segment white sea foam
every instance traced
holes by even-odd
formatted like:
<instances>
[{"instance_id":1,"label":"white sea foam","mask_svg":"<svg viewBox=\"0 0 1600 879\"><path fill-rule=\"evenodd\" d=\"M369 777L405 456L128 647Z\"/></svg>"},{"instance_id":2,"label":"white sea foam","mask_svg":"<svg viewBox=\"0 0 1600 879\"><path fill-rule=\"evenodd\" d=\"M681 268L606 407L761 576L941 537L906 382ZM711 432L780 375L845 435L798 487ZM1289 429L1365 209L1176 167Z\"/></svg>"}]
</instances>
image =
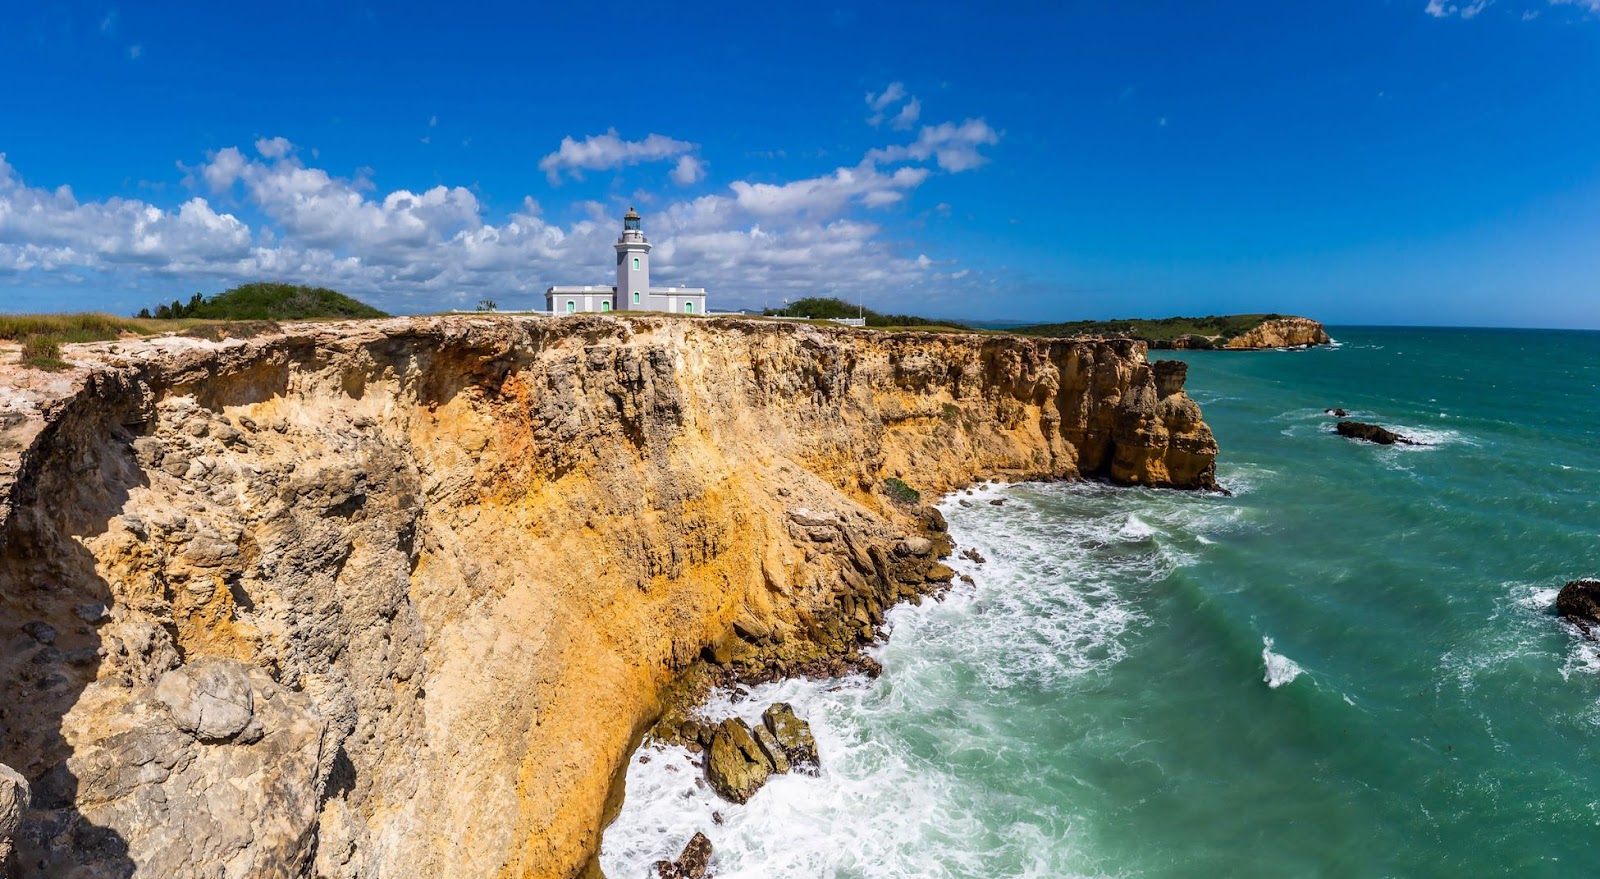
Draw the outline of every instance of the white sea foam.
<instances>
[{"instance_id":1,"label":"white sea foam","mask_svg":"<svg viewBox=\"0 0 1600 879\"><path fill-rule=\"evenodd\" d=\"M1287 657L1273 652L1274 641L1271 637L1263 636L1264 647L1262 653L1265 670L1264 682L1271 688L1276 689L1293 681L1304 672L1302 667Z\"/></svg>"},{"instance_id":2,"label":"white sea foam","mask_svg":"<svg viewBox=\"0 0 1600 879\"><path fill-rule=\"evenodd\" d=\"M1120 539L1131 542L1135 542L1148 539L1155 534L1155 530L1136 515L1129 515L1127 521L1119 531L1117 535Z\"/></svg>"},{"instance_id":3,"label":"white sea foam","mask_svg":"<svg viewBox=\"0 0 1600 879\"><path fill-rule=\"evenodd\" d=\"M1189 561L1199 531L1218 533L1235 526L1238 505L1191 494L1075 484L1044 486L983 485L947 498L942 505L958 547L978 549L986 564L955 556L947 563L975 582L957 585L941 601L894 608L886 617L891 639L873 650L886 672L876 682L857 677L839 681L792 680L715 694L702 709L708 720L737 715L751 722L773 701L787 701L811 724L822 757L821 777L776 776L743 807L721 801L705 786L697 759L681 748L646 746L629 764L623 809L603 838L601 865L613 879L644 877L654 860L676 856L695 831L713 839L715 873L722 879L837 876L906 879L1006 876L1047 879L1085 875L1071 832L1080 819L1065 806L1031 802L1021 813L1012 795L972 775L970 766L1004 759L1008 748L1026 749L1025 742L1008 743L1007 715L993 706L1019 687L1064 694L1089 685L1126 656L1129 631L1146 623L1124 590L1132 583L1157 579Z\"/></svg>"}]
</instances>

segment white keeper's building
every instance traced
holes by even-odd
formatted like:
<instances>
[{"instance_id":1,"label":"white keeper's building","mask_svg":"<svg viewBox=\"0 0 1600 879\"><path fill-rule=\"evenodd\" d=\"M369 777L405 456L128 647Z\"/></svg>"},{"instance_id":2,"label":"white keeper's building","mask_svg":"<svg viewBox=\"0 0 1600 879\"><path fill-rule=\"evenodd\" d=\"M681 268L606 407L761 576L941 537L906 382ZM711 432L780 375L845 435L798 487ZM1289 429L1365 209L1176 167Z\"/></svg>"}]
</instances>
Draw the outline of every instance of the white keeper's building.
<instances>
[{"instance_id":1,"label":"white keeper's building","mask_svg":"<svg viewBox=\"0 0 1600 879\"><path fill-rule=\"evenodd\" d=\"M624 218L623 232L614 246L617 254L617 282L615 286L551 286L546 291L546 310L555 314L609 312L615 310L650 311L689 314L706 314L706 290L702 288L650 286L650 246L640 229L640 215L631 207Z\"/></svg>"}]
</instances>

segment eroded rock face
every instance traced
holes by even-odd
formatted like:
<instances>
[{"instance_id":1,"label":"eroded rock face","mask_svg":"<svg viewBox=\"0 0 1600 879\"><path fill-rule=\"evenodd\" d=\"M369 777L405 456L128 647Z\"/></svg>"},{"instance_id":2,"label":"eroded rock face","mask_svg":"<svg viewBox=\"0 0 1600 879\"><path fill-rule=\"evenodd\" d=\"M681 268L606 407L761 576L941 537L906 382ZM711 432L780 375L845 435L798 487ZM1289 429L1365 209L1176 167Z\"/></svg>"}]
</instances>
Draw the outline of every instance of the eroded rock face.
<instances>
[{"instance_id":1,"label":"eroded rock face","mask_svg":"<svg viewBox=\"0 0 1600 879\"><path fill-rule=\"evenodd\" d=\"M1331 340L1321 323L1302 317L1283 317L1265 321L1225 343L1225 347L1231 349L1252 349L1306 346L1328 344Z\"/></svg>"},{"instance_id":2,"label":"eroded rock face","mask_svg":"<svg viewBox=\"0 0 1600 879\"><path fill-rule=\"evenodd\" d=\"M1175 368L1148 364L1141 344L834 331L775 323L638 317L549 319L451 317L294 326L242 342L159 339L67 348L78 368L0 397L0 760L27 778L34 796L13 844L49 876L268 876L573 877L594 854L612 780L670 684L697 658L713 653L742 676L842 672L873 636L888 606L939 588L948 541L938 514L885 497L884 480L895 476L929 497L982 477L1102 478L1195 489L1213 485L1215 445ZM792 764L800 763L776 729L767 728Z\"/></svg>"}]
</instances>

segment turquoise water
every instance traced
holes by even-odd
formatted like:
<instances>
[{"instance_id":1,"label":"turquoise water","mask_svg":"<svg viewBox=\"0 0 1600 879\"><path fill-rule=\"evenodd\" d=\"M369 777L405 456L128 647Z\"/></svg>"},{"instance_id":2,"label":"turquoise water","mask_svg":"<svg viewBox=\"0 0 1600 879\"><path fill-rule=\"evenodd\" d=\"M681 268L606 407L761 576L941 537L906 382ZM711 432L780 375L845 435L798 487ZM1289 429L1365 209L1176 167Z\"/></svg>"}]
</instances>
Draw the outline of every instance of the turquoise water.
<instances>
[{"instance_id":1,"label":"turquoise water","mask_svg":"<svg viewBox=\"0 0 1600 879\"><path fill-rule=\"evenodd\" d=\"M790 700L815 725L825 765L821 778L779 778L742 808L718 802L699 787L687 753L648 748L630 769L624 813L606 834L602 862L612 879L638 876L701 829L714 840L720 877L1600 876L1600 654L1550 614L1555 591L1568 579L1600 573L1600 333L1347 328L1333 333L1341 347L1304 352L1188 353L1189 383L1223 449L1219 476L1235 497L1073 485L988 486L944 503L958 545L978 547L988 564L958 563L976 582L939 603L895 610L881 680L774 684L707 710L753 717L772 699ZM1332 436L1331 405L1426 441L1421 447L1380 448Z\"/></svg>"}]
</instances>

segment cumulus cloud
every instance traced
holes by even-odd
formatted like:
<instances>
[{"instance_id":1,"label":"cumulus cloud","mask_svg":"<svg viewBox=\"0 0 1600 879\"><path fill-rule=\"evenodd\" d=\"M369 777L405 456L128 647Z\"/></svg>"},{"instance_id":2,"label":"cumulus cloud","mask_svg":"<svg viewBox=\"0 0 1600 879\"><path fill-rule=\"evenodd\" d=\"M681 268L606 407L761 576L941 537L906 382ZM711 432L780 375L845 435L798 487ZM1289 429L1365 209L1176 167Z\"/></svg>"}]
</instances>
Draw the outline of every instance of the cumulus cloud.
<instances>
[{"instance_id":1,"label":"cumulus cloud","mask_svg":"<svg viewBox=\"0 0 1600 879\"><path fill-rule=\"evenodd\" d=\"M278 137L258 139L255 144L256 150L262 157L270 159L282 158L292 150L292 143L285 138L280 136Z\"/></svg>"},{"instance_id":2,"label":"cumulus cloud","mask_svg":"<svg viewBox=\"0 0 1600 879\"><path fill-rule=\"evenodd\" d=\"M545 172L551 183L560 183L564 173L580 180L583 171L607 170L635 164L673 159L695 150L694 144L653 133L638 141L623 140L614 128L601 135L591 135L579 141L570 136L563 138L558 149L542 158L538 164L539 169Z\"/></svg>"},{"instance_id":3,"label":"cumulus cloud","mask_svg":"<svg viewBox=\"0 0 1600 879\"><path fill-rule=\"evenodd\" d=\"M685 155L680 157L678 161L670 175L673 181L681 186L691 185L703 179L705 175L704 165L702 161L690 155Z\"/></svg>"},{"instance_id":4,"label":"cumulus cloud","mask_svg":"<svg viewBox=\"0 0 1600 879\"><path fill-rule=\"evenodd\" d=\"M14 271L72 266L95 269L131 265L178 271L246 257L251 240L250 228L231 214L216 212L204 198L193 198L169 211L136 199L115 198L81 204L67 185L50 190L28 186L0 153L0 264Z\"/></svg>"},{"instance_id":5,"label":"cumulus cloud","mask_svg":"<svg viewBox=\"0 0 1600 879\"><path fill-rule=\"evenodd\" d=\"M345 176L312 164L318 154L280 137L263 137L246 146L220 147L186 173L191 197L171 207L121 197L80 203L69 188L29 185L0 155L0 274L57 281L98 273L111 284L156 276L233 283L264 278L334 286L393 310L431 310L492 295L506 305L539 306L546 285L605 282L613 270L611 249L624 203L575 202L562 212L577 219L555 223L529 197L507 214L493 218L475 193L462 186L376 188L374 170L360 167ZM875 150L830 172L795 180L738 180L707 194L667 201L646 214L658 281L708 286L721 306L758 305L792 295L879 295L890 289L931 303L954 285L982 285L939 254L899 253L904 243L871 218L888 216L937 174L965 172L987 161L980 151L1000 137L980 118L923 127L909 141ZM547 173L566 175L658 159L672 162L669 177L685 186L705 181L707 169L690 144L657 135L631 143L610 134L567 142L543 164Z\"/></svg>"}]
</instances>

